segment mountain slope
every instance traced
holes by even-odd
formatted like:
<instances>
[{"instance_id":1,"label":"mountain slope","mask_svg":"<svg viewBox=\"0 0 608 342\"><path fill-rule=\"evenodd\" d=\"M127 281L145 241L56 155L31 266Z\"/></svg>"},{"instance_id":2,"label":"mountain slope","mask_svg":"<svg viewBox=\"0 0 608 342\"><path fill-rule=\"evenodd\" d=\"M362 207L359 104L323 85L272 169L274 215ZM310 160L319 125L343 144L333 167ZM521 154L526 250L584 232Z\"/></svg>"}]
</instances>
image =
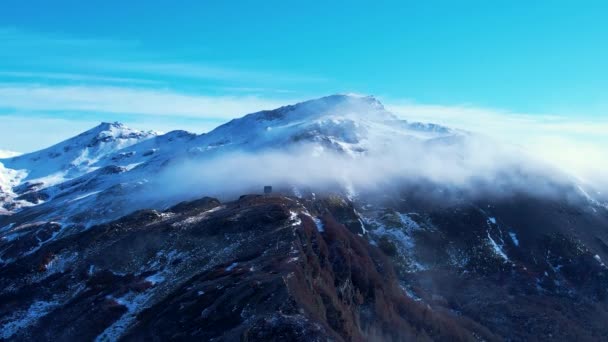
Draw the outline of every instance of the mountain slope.
<instances>
[{"instance_id":1,"label":"mountain slope","mask_svg":"<svg viewBox=\"0 0 608 342\"><path fill-rule=\"evenodd\" d=\"M156 136L154 132L136 131L118 123L103 123L77 136L40 151L26 154L7 159L0 159L0 179L2 179L0 193L2 197L0 203L5 210L13 210L40 203L48 199L48 194L31 194L31 193L72 179L112 164L99 162L105 157L111 155L124 148Z\"/></svg>"},{"instance_id":2,"label":"mountain slope","mask_svg":"<svg viewBox=\"0 0 608 342\"><path fill-rule=\"evenodd\" d=\"M608 268L600 261L607 256L608 214L581 212L578 206L529 197L488 203L464 203L445 206L420 197L398 202L353 203L335 194L327 197L296 197L249 195L225 204L210 198L180 204L165 211L143 210L101 226L49 242L15 262L0 267L0 330L7 339L56 339L139 340L152 338L269 341L289 340L386 341L431 340L528 340L532 339L601 340L608 334L604 323L608 316ZM15 238L7 251L16 254L28 242ZM61 229L58 224L42 227L48 234ZM568 226L576 225L580 231L572 232Z\"/></svg>"},{"instance_id":3,"label":"mountain slope","mask_svg":"<svg viewBox=\"0 0 608 342\"><path fill-rule=\"evenodd\" d=\"M2 207L13 214L22 208L40 204L39 208L30 208L29 218L62 221L77 214L72 210L64 214L66 203L77 204L84 212L88 206L81 203L84 198L91 196L102 197L105 191L110 192L112 197L108 202L117 200L121 188L134 189L141 189L143 184L154 178L169 165L181 164L186 160L203 160L236 151L288 150L290 146L312 145L320 151L334 151L352 156L374 152L381 153L384 146L395 146L404 141L432 141L453 137L461 137L462 133L438 126L407 122L393 117L375 98L340 95L335 95L277 109L250 114L221 126L207 134L196 135L183 131L174 131L160 136L150 132L135 131L120 124L102 124L78 136L44 150L0 161L4 168L1 174L3 181ZM93 219L72 221L78 224L88 224L116 218L128 213L115 208L116 215L110 216L103 214ZM22 222L17 216L11 219L0 219L0 225ZM126 202L132 200L130 194L124 193ZM74 205L70 205L76 210L80 210Z\"/></svg>"},{"instance_id":4,"label":"mountain slope","mask_svg":"<svg viewBox=\"0 0 608 342\"><path fill-rule=\"evenodd\" d=\"M455 135L457 132L440 126L411 123L401 120L386 110L376 98L344 95L334 95L276 109L250 114L225 124L206 135L202 135L198 140L201 149L213 149L219 147L254 149L269 147L277 147L295 143L316 143L328 148L351 154L363 153L370 148L378 148L385 144L395 143L400 139L432 139Z\"/></svg>"},{"instance_id":5,"label":"mountain slope","mask_svg":"<svg viewBox=\"0 0 608 342\"><path fill-rule=\"evenodd\" d=\"M119 124L104 124L48 149L0 162L0 289L0 339L73 340L146 340L150 338L259 341L278 340L394 341L409 340L607 340L608 297L608 208L600 194L578 184L566 174L538 163L522 152L472 134L431 124L413 123L396 118L372 97L336 95L237 118L202 136L178 130L162 135L131 130ZM276 196L238 195L260 191L264 185L273 185ZM219 200L205 197L217 192Z\"/></svg>"},{"instance_id":6,"label":"mountain slope","mask_svg":"<svg viewBox=\"0 0 608 342\"><path fill-rule=\"evenodd\" d=\"M303 204L292 198L249 196L232 203L223 204L208 198L174 207L165 212L142 211L119 220L47 245L21 262L0 269L2 287L0 311L3 338L113 340L121 336L128 341L154 338L173 339L234 340L243 339L248 341L295 340L303 341L388 339L399 340L445 338L453 340L472 340L476 335L492 339L492 334L470 322L468 328L458 327L455 322L467 320L432 311L404 296L386 259L377 249L336 221L329 211L318 220ZM317 224L323 224L323 232L319 231Z\"/></svg>"}]
</instances>

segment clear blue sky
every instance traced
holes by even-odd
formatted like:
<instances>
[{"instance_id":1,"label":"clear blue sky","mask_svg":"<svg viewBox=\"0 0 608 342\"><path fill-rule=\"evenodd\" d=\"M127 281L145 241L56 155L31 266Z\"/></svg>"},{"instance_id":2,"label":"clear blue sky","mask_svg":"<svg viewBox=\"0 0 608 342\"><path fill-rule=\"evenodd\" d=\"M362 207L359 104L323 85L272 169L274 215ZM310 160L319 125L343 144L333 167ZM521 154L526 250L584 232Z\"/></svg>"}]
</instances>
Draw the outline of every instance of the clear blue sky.
<instances>
[{"instance_id":1,"label":"clear blue sky","mask_svg":"<svg viewBox=\"0 0 608 342\"><path fill-rule=\"evenodd\" d=\"M277 104L340 92L354 92L377 95L387 102L409 101L446 106L466 104L486 108L497 108L512 112L595 117L603 117L608 107L608 1L210 1L60 1L4 0L0 12L0 120L5 121L4 132L0 126L0 148L27 150L38 147L23 130L25 117L36 127L59 120L71 122L64 131L44 135L52 140L97 121L118 120L142 124L147 128L187 128L204 131L229 117Z\"/></svg>"}]
</instances>

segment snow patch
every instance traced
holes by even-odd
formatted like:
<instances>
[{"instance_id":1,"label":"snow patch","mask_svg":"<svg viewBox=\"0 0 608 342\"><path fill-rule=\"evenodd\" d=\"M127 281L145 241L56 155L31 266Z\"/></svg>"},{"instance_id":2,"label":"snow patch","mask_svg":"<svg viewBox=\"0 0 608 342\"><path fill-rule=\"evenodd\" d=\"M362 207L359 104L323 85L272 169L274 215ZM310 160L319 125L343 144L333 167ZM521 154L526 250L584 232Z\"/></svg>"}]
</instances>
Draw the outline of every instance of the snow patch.
<instances>
[{"instance_id":1,"label":"snow patch","mask_svg":"<svg viewBox=\"0 0 608 342\"><path fill-rule=\"evenodd\" d=\"M502 246L498 245L495 241L491 236L489 230L487 234L487 235L490 246L492 248L496 255L500 256L504 261L506 263L510 261L508 257L504 252L502 249Z\"/></svg>"},{"instance_id":2,"label":"snow patch","mask_svg":"<svg viewBox=\"0 0 608 342\"><path fill-rule=\"evenodd\" d=\"M322 222L319 218L313 217L313 221L314 221L318 231L320 232L324 232L324 226Z\"/></svg>"},{"instance_id":3,"label":"snow patch","mask_svg":"<svg viewBox=\"0 0 608 342\"><path fill-rule=\"evenodd\" d=\"M25 312L18 312L14 314L7 319L8 322L2 325L0 329L0 339L8 339L17 333L22 329L29 327L41 318L50 313L59 303L55 302L35 301Z\"/></svg>"},{"instance_id":4,"label":"snow patch","mask_svg":"<svg viewBox=\"0 0 608 342\"><path fill-rule=\"evenodd\" d=\"M78 201L86 198L97 194L103 191L94 191L74 198L68 201L69 203Z\"/></svg>"},{"instance_id":5,"label":"snow patch","mask_svg":"<svg viewBox=\"0 0 608 342\"><path fill-rule=\"evenodd\" d=\"M165 279L165 277L160 273L156 273L156 274L146 277L145 280L153 285L155 285L164 281Z\"/></svg>"},{"instance_id":6,"label":"snow patch","mask_svg":"<svg viewBox=\"0 0 608 342\"><path fill-rule=\"evenodd\" d=\"M600 256L596 254L595 256L594 254L594 259L603 267L605 267L605 265L602 260Z\"/></svg>"},{"instance_id":7,"label":"snow patch","mask_svg":"<svg viewBox=\"0 0 608 342\"><path fill-rule=\"evenodd\" d=\"M181 221L173 223L172 226L177 228L178 227L190 226L191 225L196 224L204 220L211 214L220 210L224 209L225 207L226 206L223 205L219 206L203 212L195 216L188 217L185 219Z\"/></svg>"},{"instance_id":8,"label":"snow patch","mask_svg":"<svg viewBox=\"0 0 608 342\"><path fill-rule=\"evenodd\" d=\"M128 311L124 314L101 334L95 339L96 342L109 341L117 341L122 335L132 324L136 319L137 314L144 308L144 306L151 296L151 293L144 293L136 294L132 292L128 292L124 297L116 298L110 295L106 297L106 299L115 301L120 305L125 306Z\"/></svg>"},{"instance_id":9,"label":"snow patch","mask_svg":"<svg viewBox=\"0 0 608 342\"><path fill-rule=\"evenodd\" d=\"M396 228L388 228L377 220L373 219L367 219L366 222L371 225L377 227L370 231L372 238L371 243L377 246L378 238L385 236L389 237L396 242L396 247L401 255L406 256L411 265L409 271L415 272L427 270L428 268L415 260L414 255L415 239L411 236L414 230L421 229L413 220L409 219L409 216L405 215L404 218L408 217L401 223L406 222L403 226L404 229Z\"/></svg>"},{"instance_id":10,"label":"snow patch","mask_svg":"<svg viewBox=\"0 0 608 342\"><path fill-rule=\"evenodd\" d=\"M509 232L509 235L515 246L519 246L519 241L517 237L515 232Z\"/></svg>"},{"instance_id":11,"label":"snow patch","mask_svg":"<svg viewBox=\"0 0 608 342\"><path fill-rule=\"evenodd\" d=\"M289 219L291 223L291 226L298 226L301 224L301 220L298 216L298 213L293 211L290 211L290 217Z\"/></svg>"}]
</instances>

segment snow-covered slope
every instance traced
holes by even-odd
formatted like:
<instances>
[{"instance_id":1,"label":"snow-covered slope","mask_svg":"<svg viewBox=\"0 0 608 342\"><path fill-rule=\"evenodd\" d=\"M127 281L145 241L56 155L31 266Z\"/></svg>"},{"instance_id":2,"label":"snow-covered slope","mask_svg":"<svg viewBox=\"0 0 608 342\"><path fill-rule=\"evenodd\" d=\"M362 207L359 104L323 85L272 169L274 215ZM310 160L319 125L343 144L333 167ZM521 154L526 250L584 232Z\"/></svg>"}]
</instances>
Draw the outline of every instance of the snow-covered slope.
<instances>
[{"instance_id":1,"label":"snow-covered slope","mask_svg":"<svg viewBox=\"0 0 608 342\"><path fill-rule=\"evenodd\" d=\"M430 124L412 123L399 119L385 109L383 105L373 97L365 97L349 95L334 95L280 108L274 110L257 112L231 121L211 132L198 138L197 147L201 151L207 151L219 148L233 148L251 150L278 147L300 143L313 143L323 147L354 155L397 142L401 139L414 139L427 140L463 134L444 127Z\"/></svg>"},{"instance_id":2,"label":"snow-covered slope","mask_svg":"<svg viewBox=\"0 0 608 342\"><path fill-rule=\"evenodd\" d=\"M144 203L137 195L142 191L154 191L148 183L169 165L179 164L186 160L198 160L235 151L283 150L303 144L313 145L317 151L332 151L355 157L362 154L379 153L387 146L398 145L405 141L431 142L464 137L466 133L431 124L412 123L399 119L385 109L379 101L372 97L345 95L333 95L327 97L251 114L231 121L206 134L198 135L184 131L173 131L163 135L135 130L118 123L104 123L77 136L43 150L7 159L0 159L0 205L4 214L15 213L27 207L25 212L11 218L0 218L0 227L10 223L25 223L32 220L56 221L88 225L116 218L138 208L171 204L176 198L166 199L166 203Z\"/></svg>"},{"instance_id":3,"label":"snow-covered slope","mask_svg":"<svg viewBox=\"0 0 608 342\"><path fill-rule=\"evenodd\" d=\"M97 170L103 167L116 164L114 160L106 158L122 149L154 137L156 133L133 130L119 123L103 123L74 137L43 150L0 160L0 205L6 210L13 210L40 203L46 199L41 197L35 198L28 198L23 195L59 184Z\"/></svg>"},{"instance_id":4,"label":"snow-covered slope","mask_svg":"<svg viewBox=\"0 0 608 342\"><path fill-rule=\"evenodd\" d=\"M98 163L100 159L121 149L158 135L153 132L145 132L131 129L119 123L103 123L74 137L43 150L18 156L8 159L0 160L7 168L27 170L28 175L25 180L37 180L54 176L62 178L72 178L100 167Z\"/></svg>"},{"instance_id":5,"label":"snow-covered slope","mask_svg":"<svg viewBox=\"0 0 608 342\"><path fill-rule=\"evenodd\" d=\"M333 95L327 97L251 114L231 121L206 134L198 135L184 131L174 131L162 135L130 129L118 123L104 123L75 137L43 150L8 159L0 159L0 206L4 215L0 217L0 230L12 224L12 228L36 220L48 222L55 221L84 227L114 219L140 208L161 208L187 198L156 196L154 202L143 193L166 193L174 185L157 182L160 174L170 166L180 165L187 161L202 160L231 152L289 151L290 147L302 145L312 146L314 153L335 152L350 158L386 154L387 150L396 147L416 147L457 146L469 140L469 133L436 125L404 121L389 113L379 101L372 97L345 95ZM193 190L190 196L195 197L207 194L203 188ZM196 173L185 176L196 178ZM455 148L447 153L454 154Z\"/></svg>"}]
</instances>

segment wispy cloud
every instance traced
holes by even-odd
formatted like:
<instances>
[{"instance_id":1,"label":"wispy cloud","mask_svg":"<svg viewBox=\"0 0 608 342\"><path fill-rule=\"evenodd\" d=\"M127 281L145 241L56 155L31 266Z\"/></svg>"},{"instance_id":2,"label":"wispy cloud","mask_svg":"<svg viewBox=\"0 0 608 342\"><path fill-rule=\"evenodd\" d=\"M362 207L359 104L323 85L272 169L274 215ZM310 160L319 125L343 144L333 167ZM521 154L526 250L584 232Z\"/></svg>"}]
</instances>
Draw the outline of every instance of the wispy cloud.
<instances>
[{"instance_id":1,"label":"wispy cloud","mask_svg":"<svg viewBox=\"0 0 608 342\"><path fill-rule=\"evenodd\" d=\"M71 73L45 72L34 72L12 71L0 71L0 77L4 77L29 80L45 81L46 80L57 80L81 82L108 83L122 83L135 84L156 85L163 84L160 81L135 78L116 77L99 75L79 74Z\"/></svg>"},{"instance_id":2,"label":"wispy cloud","mask_svg":"<svg viewBox=\"0 0 608 342\"><path fill-rule=\"evenodd\" d=\"M169 90L156 90L141 88L106 86L56 86L13 84L0 84L0 106L19 111L77 111L151 115L174 116L225 119L233 118L251 112L265 109L269 109L294 102L293 99L274 100L255 96L210 96L180 93Z\"/></svg>"},{"instance_id":3,"label":"wispy cloud","mask_svg":"<svg viewBox=\"0 0 608 342\"><path fill-rule=\"evenodd\" d=\"M449 127L458 128L486 135L498 140L520 146L524 151L537 158L553 164L561 169L569 172L585 181L597 184L602 183L608 188L608 183L605 179L605 173L608 168L608 119L575 115L568 116L539 114L517 113L499 109L483 108L467 105L446 106L400 101L394 101L388 108L407 120L439 123Z\"/></svg>"},{"instance_id":4,"label":"wispy cloud","mask_svg":"<svg viewBox=\"0 0 608 342\"><path fill-rule=\"evenodd\" d=\"M111 61L96 61L83 61L77 62L100 70L115 72L126 72L171 77L194 79L221 80L260 83L266 83L270 81L284 83L304 82L309 83L322 82L326 82L327 78L311 75L296 75L280 72L256 71L234 68L228 68L209 64L197 63L148 62L141 60L125 62Z\"/></svg>"},{"instance_id":5,"label":"wispy cloud","mask_svg":"<svg viewBox=\"0 0 608 342\"><path fill-rule=\"evenodd\" d=\"M0 148L0 158L8 158L20 155L22 153L6 150L1 150Z\"/></svg>"},{"instance_id":6,"label":"wispy cloud","mask_svg":"<svg viewBox=\"0 0 608 342\"><path fill-rule=\"evenodd\" d=\"M68 138L76 135L98 124L100 122L85 120L70 120L58 118L46 117L34 117L31 115L0 115L0 148L7 150L18 151L23 153L45 148Z\"/></svg>"},{"instance_id":7,"label":"wispy cloud","mask_svg":"<svg viewBox=\"0 0 608 342\"><path fill-rule=\"evenodd\" d=\"M0 55L9 54L21 54L31 48L40 49L44 50L48 48L61 49L71 49L75 48L80 49L84 48L91 49L116 49L135 48L141 44L137 41L133 40L88 38L77 37L54 33L44 32L45 33L24 30L13 27L0 27L0 40L3 44L3 48ZM40 55L32 56L38 58ZM66 52L64 50L56 52Z\"/></svg>"},{"instance_id":8,"label":"wispy cloud","mask_svg":"<svg viewBox=\"0 0 608 342\"><path fill-rule=\"evenodd\" d=\"M173 55L169 52L151 50L139 41L111 39L86 38L56 34L25 31L13 28L0 28L0 41L2 45L0 56L4 57L4 61L0 61L0 68L10 65L22 67L26 65L30 67L31 77L98 82L118 81L123 75L128 74L131 83L143 83L150 79L167 81L178 80L206 81L223 82L222 86L260 89L291 84L327 82L328 79L320 75L300 74L276 70L253 70L236 66L229 67L208 62L204 60L194 59L190 56L184 61L184 56ZM15 70L9 70L16 73L9 77L25 77L24 71L20 71L21 75ZM47 71L70 71L69 73L49 72L36 72L37 69ZM142 80L134 81L140 76ZM44 58L38 58L43 53Z\"/></svg>"}]
</instances>

